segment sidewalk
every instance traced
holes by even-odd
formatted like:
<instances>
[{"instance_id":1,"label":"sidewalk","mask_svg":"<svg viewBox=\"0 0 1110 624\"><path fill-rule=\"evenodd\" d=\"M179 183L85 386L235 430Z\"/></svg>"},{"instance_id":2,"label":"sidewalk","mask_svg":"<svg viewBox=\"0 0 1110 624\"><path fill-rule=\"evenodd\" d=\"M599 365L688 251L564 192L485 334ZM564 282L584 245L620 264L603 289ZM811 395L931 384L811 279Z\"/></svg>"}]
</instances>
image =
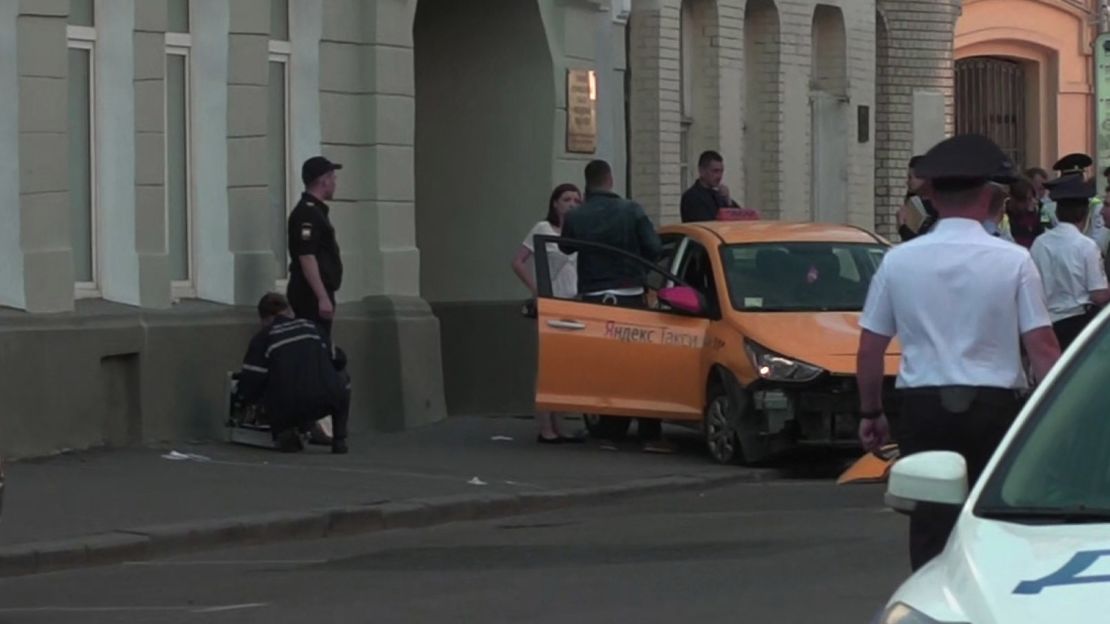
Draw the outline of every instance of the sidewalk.
<instances>
[{"instance_id":1,"label":"sidewalk","mask_svg":"<svg viewBox=\"0 0 1110 624\"><path fill-rule=\"evenodd\" d=\"M85 453L11 464L0 527L0 574L17 574L159 556L230 543L307 538L527 512L623 495L771 478L777 471L715 466L701 450L697 435L675 430L681 452L672 456L643 454L631 439L615 452L596 445L538 446L532 420L503 418L456 418L430 427L403 433L353 438L349 456L332 456L326 447L310 447L305 453L292 455L221 443ZM200 457L175 461L164 457L171 451Z\"/></svg>"}]
</instances>

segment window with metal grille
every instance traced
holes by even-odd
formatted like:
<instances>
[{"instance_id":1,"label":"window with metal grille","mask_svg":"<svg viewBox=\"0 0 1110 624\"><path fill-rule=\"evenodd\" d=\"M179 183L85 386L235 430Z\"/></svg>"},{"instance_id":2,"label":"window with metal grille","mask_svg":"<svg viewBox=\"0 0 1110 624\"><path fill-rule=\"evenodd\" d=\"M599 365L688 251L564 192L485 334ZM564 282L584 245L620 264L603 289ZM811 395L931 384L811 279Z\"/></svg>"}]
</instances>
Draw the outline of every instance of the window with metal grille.
<instances>
[{"instance_id":1,"label":"window with metal grille","mask_svg":"<svg viewBox=\"0 0 1110 624\"><path fill-rule=\"evenodd\" d=\"M1005 59L989 57L973 57L956 62L956 107L955 112L956 130L958 134L974 133L984 135L995 141L1012 160L1017 168L1027 167L1027 141L1026 80L1025 67L1020 63Z\"/></svg>"}]
</instances>

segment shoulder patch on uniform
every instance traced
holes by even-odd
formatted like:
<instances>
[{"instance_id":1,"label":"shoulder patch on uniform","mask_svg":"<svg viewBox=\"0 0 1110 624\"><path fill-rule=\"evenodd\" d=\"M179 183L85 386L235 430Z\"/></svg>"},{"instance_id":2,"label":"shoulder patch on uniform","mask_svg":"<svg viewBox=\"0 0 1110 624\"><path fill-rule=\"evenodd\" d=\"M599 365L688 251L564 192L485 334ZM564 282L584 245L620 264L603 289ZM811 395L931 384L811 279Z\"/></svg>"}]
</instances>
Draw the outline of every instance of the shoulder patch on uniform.
<instances>
[{"instance_id":1,"label":"shoulder patch on uniform","mask_svg":"<svg viewBox=\"0 0 1110 624\"><path fill-rule=\"evenodd\" d=\"M306 241L311 240L313 227L311 222L303 222L300 227L301 239Z\"/></svg>"}]
</instances>

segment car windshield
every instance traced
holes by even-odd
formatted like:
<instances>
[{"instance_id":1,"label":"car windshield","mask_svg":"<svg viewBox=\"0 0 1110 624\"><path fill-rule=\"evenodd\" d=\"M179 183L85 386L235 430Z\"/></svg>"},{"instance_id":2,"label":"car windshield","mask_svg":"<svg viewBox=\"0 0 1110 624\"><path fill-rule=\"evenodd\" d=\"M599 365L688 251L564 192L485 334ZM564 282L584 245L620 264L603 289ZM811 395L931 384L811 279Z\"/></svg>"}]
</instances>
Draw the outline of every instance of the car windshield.
<instances>
[{"instance_id":1,"label":"car windshield","mask_svg":"<svg viewBox=\"0 0 1110 624\"><path fill-rule=\"evenodd\" d=\"M1110 369L1110 325L1103 324L1057 379L1008 449L985 487L975 508L979 515L1020 518L1023 514L1034 520L1038 512L1050 521L1054 516L1066 522L1110 513L1110 406L1105 395Z\"/></svg>"},{"instance_id":2,"label":"car windshield","mask_svg":"<svg viewBox=\"0 0 1110 624\"><path fill-rule=\"evenodd\" d=\"M732 305L736 310L754 312L795 311L862 311L870 283L887 249L884 245L817 242L769 243L725 246L722 251Z\"/></svg>"}]
</instances>

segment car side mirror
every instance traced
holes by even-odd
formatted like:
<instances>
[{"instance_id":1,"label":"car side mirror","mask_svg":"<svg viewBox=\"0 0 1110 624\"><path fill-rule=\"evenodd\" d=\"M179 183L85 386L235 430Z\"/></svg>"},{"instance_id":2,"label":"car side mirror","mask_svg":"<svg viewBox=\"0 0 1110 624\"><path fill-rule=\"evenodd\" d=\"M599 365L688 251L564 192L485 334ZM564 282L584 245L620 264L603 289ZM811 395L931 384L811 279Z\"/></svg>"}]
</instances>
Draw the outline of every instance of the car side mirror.
<instances>
[{"instance_id":1,"label":"car side mirror","mask_svg":"<svg viewBox=\"0 0 1110 624\"><path fill-rule=\"evenodd\" d=\"M888 480L886 502L892 508L901 512L911 512L918 502L961 506L966 500L968 492L967 466L964 457L957 453L946 451L933 451L915 454L899 459L892 468Z\"/></svg>"},{"instance_id":2,"label":"car side mirror","mask_svg":"<svg viewBox=\"0 0 1110 624\"><path fill-rule=\"evenodd\" d=\"M661 302L675 309L694 314L704 314L706 310L705 298L694 288L683 286L660 289L657 296Z\"/></svg>"}]
</instances>

